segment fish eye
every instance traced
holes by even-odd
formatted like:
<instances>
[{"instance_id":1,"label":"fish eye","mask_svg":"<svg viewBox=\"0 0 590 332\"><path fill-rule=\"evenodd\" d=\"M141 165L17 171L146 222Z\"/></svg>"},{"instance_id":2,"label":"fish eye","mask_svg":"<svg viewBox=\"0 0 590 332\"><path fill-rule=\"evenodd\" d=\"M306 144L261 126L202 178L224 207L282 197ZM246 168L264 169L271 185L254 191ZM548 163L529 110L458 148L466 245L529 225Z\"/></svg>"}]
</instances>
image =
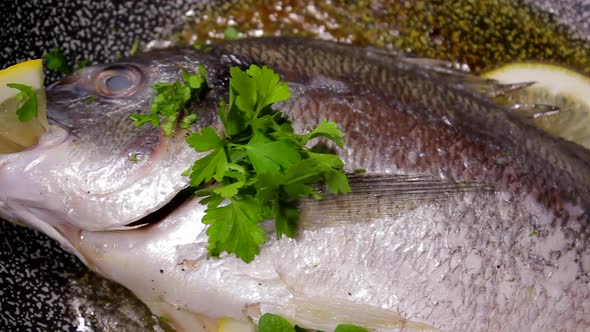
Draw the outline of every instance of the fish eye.
<instances>
[{"instance_id":1,"label":"fish eye","mask_svg":"<svg viewBox=\"0 0 590 332\"><path fill-rule=\"evenodd\" d=\"M114 98L131 96L137 89L142 78L141 71L137 67L130 65L123 66L119 65L117 66L112 66L105 68L99 72L95 78L95 88L97 93L105 97Z\"/></svg>"}]
</instances>

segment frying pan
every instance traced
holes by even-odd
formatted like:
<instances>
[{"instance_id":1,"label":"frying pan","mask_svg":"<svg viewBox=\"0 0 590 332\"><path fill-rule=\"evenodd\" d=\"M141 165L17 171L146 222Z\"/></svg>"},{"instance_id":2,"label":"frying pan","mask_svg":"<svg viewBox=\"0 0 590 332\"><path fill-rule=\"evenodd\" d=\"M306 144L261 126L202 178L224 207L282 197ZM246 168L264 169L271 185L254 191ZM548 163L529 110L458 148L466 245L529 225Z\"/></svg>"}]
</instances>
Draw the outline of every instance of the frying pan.
<instances>
[{"instance_id":1,"label":"frying pan","mask_svg":"<svg viewBox=\"0 0 590 332\"><path fill-rule=\"evenodd\" d=\"M90 272L73 256L66 253L53 241L38 232L0 220L0 331L34 330L39 331L131 331L162 330L157 321L142 304L123 288ZM156 39L181 22L186 11L197 6L215 6L225 1L174 0L116 1L71 0L67 1L47 0L27 1L3 0L0 4L0 68L31 58L39 58L54 47L59 47L73 63L86 59L94 63L113 61L117 54L128 51L136 38L144 41ZM552 14L559 21L567 25L580 37L586 39L590 36L590 0L531 0L526 3ZM55 73L47 73L46 78L49 83L58 78Z\"/></svg>"}]
</instances>

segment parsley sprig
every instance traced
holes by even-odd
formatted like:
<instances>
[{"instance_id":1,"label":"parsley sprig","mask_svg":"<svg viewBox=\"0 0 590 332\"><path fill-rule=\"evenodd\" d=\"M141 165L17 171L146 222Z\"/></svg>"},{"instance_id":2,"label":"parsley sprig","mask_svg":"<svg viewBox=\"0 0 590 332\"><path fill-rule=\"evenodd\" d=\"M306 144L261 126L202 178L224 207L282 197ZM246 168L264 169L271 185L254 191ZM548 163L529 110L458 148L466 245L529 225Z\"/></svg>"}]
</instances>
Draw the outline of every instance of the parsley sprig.
<instances>
[{"instance_id":1,"label":"parsley sprig","mask_svg":"<svg viewBox=\"0 0 590 332\"><path fill-rule=\"evenodd\" d=\"M197 189L195 194L205 197L202 201L208 207L202 222L209 225L207 232L209 239L208 249L211 256L218 256L223 252L234 254L246 262L251 262L259 252L259 248L266 240L265 232L259 224L266 219L275 221L276 234L279 238L283 235L295 237L299 218L298 201L303 197L322 198L322 194L312 185L325 182L327 190L333 194L351 192L348 180L343 171L343 162L334 154L317 152L307 147L310 140L320 137L330 140L340 147L344 146L343 133L334 122L323 121L313 130L306 134L296 134L291 124L281 112L272 108L273 104L287 99L291 96L287 84L280 81L279 75L269 68L252 65L245 71L237 67L230 68L229 101L221 100L217 112L223 125L223 136L219 135L214 128L208 127L187 136L186 141L196 151L207 154L196 161L184 174L190 177L190 185ZM201 66L198 73L194 75L183 73L181 82L159 83L153 86L158 93L153 101L149 115L134 114L130 117L138 127L148 123L161 127L167 136L172 136L180 117L180 127L187 129L196 119L196 115L189 112L189 103L199 100L207 87L205 69Z\"/></svg>"},{"instance_id":2,"label":"parsley sprig","mask_svg":"<svg viewBox=\"0 0 590 332\"><path fill-rule=\"evenodd\" d=\"M252 261L259 251L259 246L265 242L265 233L260 224L264 219L274 220L277 236L295 237L299 218L298 199L308 196L320 199L322 194L311 185L324 181L329 192L334 194L350 192L348 181L343 171L343 162L334 154L316 152L306 146L311 139L321 137L331 140L339 146L343 146L343 133L334 122L323 121L313 130L306 134L296 134L281 112L273 109L272 104L289 99L290 93L287 84L280 81L279 75L269 68L252 65L244 72L238 67L231 67L229 103L222 101L217 111L223 124L225 135L222 139L213 128L205 128L188 136L186 140L198 152L210 152L207 156L196 161L189 171L192 186L201 188L213 181L218 185L200 190L196 194L207 197L202 201L208 205L203 222L209 225L209 254L216 257L222 252L232 253L246 262Z\"/></svg>"},{"instance_id":3,"label":"parsley sprig","mask_svg":"<svg viewBox=\"0 0 590 332\"><path fill-rule=\"evenodd\" d=\"M45 56L46 68L50 70L58 72L66 75L71 73L72 69L69 65L67 60L62 50L58 48L53 48L50 52L46 53Z\"/></svg>"},{"instance_id":4,"label":"parsley sprig","mask_svg":"<svg viewBox=\"0 0 590 332\"><path fill-rule=\"evenodd\" d=\"M282 317L274 314L266 313L260 319L258 323L257 332L285 332L308 331L306 330L292 325L289 321ZM356 325L348 324L341 324L336 327L335 332L368 332L368 330L362 327Z\"/></svg>"},{"instance_id":5,"label":"parsley sprig","mask_svg":"<svg viewBox=\"0 0 590 332\"><path fill-rule=\"evenodd\" d=\"M199 66L199 72L191 75L187 72L182 72L182 80L174 82L163 82L153 85L152 88L158 92L152 104L150 113L146 115L142 114L132 114L130 117L138 127L150 122L154 126L162 128L166 136L172 136L178 120L181 115L185 115L180 123L180 128L187 129L196 121L196 114L189 113L189 106L191 102L198 101L206 90L206 74L204 66Z\"/></svg>"}]
</instances>

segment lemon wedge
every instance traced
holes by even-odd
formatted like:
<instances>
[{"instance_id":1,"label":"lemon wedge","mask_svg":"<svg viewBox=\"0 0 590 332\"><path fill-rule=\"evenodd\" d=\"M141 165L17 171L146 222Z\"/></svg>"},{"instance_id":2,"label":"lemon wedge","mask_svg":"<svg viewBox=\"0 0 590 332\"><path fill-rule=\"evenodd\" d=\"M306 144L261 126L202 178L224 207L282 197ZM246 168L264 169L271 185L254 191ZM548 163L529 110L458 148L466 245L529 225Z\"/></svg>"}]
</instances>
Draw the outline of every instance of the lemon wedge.
<instances>
[{"instance_id":1,"label":"lemon wedge","mask_svg":"<svg viewBox=\"0 0 590 332\"><path fill-rule=\"evenodd\" d=\"M512 103L523 104L543 104L557 106L561 111L555 115L540 117L533 119L536 125L550 133L576 143L590 150L590 78L572 70L560 66L540 63L523 63L509 64L484 74L483 76L506 84L522 82L535 82L535 84L511 94L508 101Z\"/></svg>"},{"instance_id":2,"label":"lemon wedge","mask_svg":"<svg viewBox=\"0 0 590 332\"><path fill-rule=\"evenodd\" d=\"M219 323L217 332L255 332L255 326L252 322L248 321L240 321L232 319L227 318L219 319Z\"/></svg>"},{"instance_id":3,"label":"lemon wedge","mask_svg":"<svg viewBox=\"0 0 590 332\"><path fill-rule=\"evenodd\" d=\"M45 98L43 82L43 64L41 59L25 61L7 68L0 71L0 153L9 153L16 152L36 144L47 127L46 103ZM30 86L36 92L37 96L38 116L30 121L24 122L19 121L18 117L16 112L21 103L17 98L19 90L6 86L11 83L15 83Z\"/></svg>"}]
</instances>

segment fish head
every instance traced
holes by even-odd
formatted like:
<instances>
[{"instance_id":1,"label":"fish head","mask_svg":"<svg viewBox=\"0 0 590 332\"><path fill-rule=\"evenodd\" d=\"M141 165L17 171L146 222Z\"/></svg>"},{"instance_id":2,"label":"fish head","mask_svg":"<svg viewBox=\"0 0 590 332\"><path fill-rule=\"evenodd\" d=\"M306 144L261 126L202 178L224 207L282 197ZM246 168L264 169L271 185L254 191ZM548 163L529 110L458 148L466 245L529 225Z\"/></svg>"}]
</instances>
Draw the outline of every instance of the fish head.
<instances>
[{"instance_id":1,"label":"fish head","mask_svg":"<svg viewBox=\"0 0 590 332\"><path fill-rule=\"evenodd\" d=\"M110 64L85 67L46 89L49 126L37 145L17 153L0 155L0 216L8 220L24 222L60 240L63 233L78 230L100 231L104 230L125 229L169 203L190 181L183 174L200 155L184 141L188 131L178 128L170 138L158 127L148 124L137 127L129 116L133 114L149 114L156 92L152 87L155 83L179 81L183 72L199 73L199 65L204 65L208 72L209 91L190 111L198 115L192 130L218 125L215 107L220 98L214 76L222 70L207 53L189 49L174 48L151 51Z\"/></svg>"}]
</instances>

